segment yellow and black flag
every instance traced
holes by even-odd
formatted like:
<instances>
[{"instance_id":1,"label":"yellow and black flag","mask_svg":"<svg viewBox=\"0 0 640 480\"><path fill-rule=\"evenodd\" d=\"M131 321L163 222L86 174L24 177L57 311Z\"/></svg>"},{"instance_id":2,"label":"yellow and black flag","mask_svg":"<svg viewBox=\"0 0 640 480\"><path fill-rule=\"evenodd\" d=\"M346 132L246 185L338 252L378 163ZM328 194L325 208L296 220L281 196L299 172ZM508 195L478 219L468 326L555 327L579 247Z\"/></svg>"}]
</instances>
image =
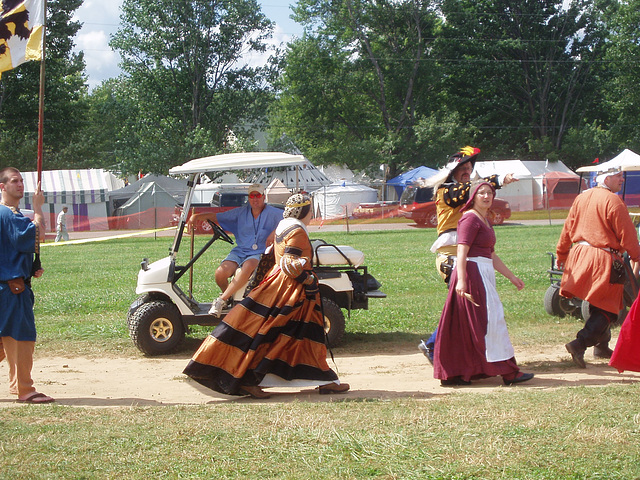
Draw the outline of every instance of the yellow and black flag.
<instances>
[{"instance_id":1,"label":"yellow and black flag","mask_svg":"<svg viewBox=\"0 0 640 480\"><path fill-rule=\"evenodd\" d=\"M34 60L41 60L43 48L44 20L45 0L0 0L0 73L10 70L27 61Z\"/></svg>"}]
</instances>

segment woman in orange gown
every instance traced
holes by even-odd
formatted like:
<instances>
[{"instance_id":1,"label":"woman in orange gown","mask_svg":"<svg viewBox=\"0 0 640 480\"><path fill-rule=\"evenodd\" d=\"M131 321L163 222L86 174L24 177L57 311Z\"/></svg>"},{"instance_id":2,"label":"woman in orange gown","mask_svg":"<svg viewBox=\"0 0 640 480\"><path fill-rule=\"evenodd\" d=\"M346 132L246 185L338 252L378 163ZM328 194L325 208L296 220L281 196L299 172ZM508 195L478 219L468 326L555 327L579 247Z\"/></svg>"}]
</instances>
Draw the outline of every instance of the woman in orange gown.
<instances>
[{"instance_id":1,"label":"woman in orange gown","mask_svg":"<svg viewBox=\"0 0 640 480\"><path fill-rule=\"evenodd\" d=\"M324 326L318 282L312 270L312 249L306 228L312 217L310 196L296 193L287 200L283 219L277 227L274 244L275 264L263 280L241 303L234 307L203 343L183 372L201 384L215 391L230 395L247 395L257 398L268 398L269 394L263 391L263 387L318 387L320 393L344 393L350 388L348 384L340 383L336 374L327 364Z\"/></svg>"}]
</instances>

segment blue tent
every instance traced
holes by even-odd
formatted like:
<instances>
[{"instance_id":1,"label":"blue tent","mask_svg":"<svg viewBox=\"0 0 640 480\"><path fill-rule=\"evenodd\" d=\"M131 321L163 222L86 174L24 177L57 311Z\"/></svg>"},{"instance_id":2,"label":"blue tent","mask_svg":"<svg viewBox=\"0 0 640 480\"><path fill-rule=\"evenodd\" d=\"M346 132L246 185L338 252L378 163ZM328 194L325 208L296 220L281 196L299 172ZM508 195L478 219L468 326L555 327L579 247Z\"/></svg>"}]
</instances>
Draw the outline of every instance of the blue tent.
<instances>
[{"instance_id":1,"label":"blue tent","mask_svg":"<svg viewBox=\"0 0 640 480\"><path fill-rule=\"evenodd\" d=\"M393 186L399 199L407 185L410 185L421 178L427 179L437 173L437 170L425 166L421 166L402 174L392 179L387 181L387 185Z\"/></svg>"}]
</instances>

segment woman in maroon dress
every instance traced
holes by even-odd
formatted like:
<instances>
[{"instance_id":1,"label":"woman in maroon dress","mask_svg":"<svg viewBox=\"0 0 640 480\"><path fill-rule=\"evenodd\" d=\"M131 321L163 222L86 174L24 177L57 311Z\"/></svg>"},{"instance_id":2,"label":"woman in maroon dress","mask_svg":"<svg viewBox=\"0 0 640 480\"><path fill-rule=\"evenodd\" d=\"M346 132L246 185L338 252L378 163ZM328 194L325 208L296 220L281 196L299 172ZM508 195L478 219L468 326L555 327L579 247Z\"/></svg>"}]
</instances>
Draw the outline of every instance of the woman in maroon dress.
<instances>
[{"instance_id":1,"label":"woman in maroon dress","mask_svg":"<svg viewBox=\"0 0 640 480\"><path fill-rule=\"evenodd\" d=\"M524 282L513 274L496 254L494 250L496 239L494 231L487 219L495 194L494 186L484 181L473 186L469 200L463 208L464 213L458 224L457 262L451 278L448 297L444 307L435 344L434 361L434 377L440 379L443 386L460 385L469 385L471 380L501 375L506 385L516 384L532 379L534 374L520 372L514 357L514 351L509 338L503 310L495 285L495 270L505 276L520 290L524 287Z\"/></svg>"}]
</instances>

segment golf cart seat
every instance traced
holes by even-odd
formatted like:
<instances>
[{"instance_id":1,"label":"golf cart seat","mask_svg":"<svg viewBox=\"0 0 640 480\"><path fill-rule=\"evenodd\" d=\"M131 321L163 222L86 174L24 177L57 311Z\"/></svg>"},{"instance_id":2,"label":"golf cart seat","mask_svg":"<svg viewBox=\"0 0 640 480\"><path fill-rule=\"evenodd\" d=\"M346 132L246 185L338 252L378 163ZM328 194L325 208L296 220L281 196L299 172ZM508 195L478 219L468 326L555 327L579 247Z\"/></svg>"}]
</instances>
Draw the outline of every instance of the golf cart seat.
<instances>
[{"instance_id":1,"label":"golf cart seat","mask_svg":"<svg viewBox=\"0 0 640 480\"><path fill-rule=\"evenodd\" d=\"M349 265L354 267L358 267L364 263L364 253L349 246L338 245L333 245L321 240L312 240L312 245L314 253L313 262L313 266L332 265Z\"/></svg>"}]
</instances>

